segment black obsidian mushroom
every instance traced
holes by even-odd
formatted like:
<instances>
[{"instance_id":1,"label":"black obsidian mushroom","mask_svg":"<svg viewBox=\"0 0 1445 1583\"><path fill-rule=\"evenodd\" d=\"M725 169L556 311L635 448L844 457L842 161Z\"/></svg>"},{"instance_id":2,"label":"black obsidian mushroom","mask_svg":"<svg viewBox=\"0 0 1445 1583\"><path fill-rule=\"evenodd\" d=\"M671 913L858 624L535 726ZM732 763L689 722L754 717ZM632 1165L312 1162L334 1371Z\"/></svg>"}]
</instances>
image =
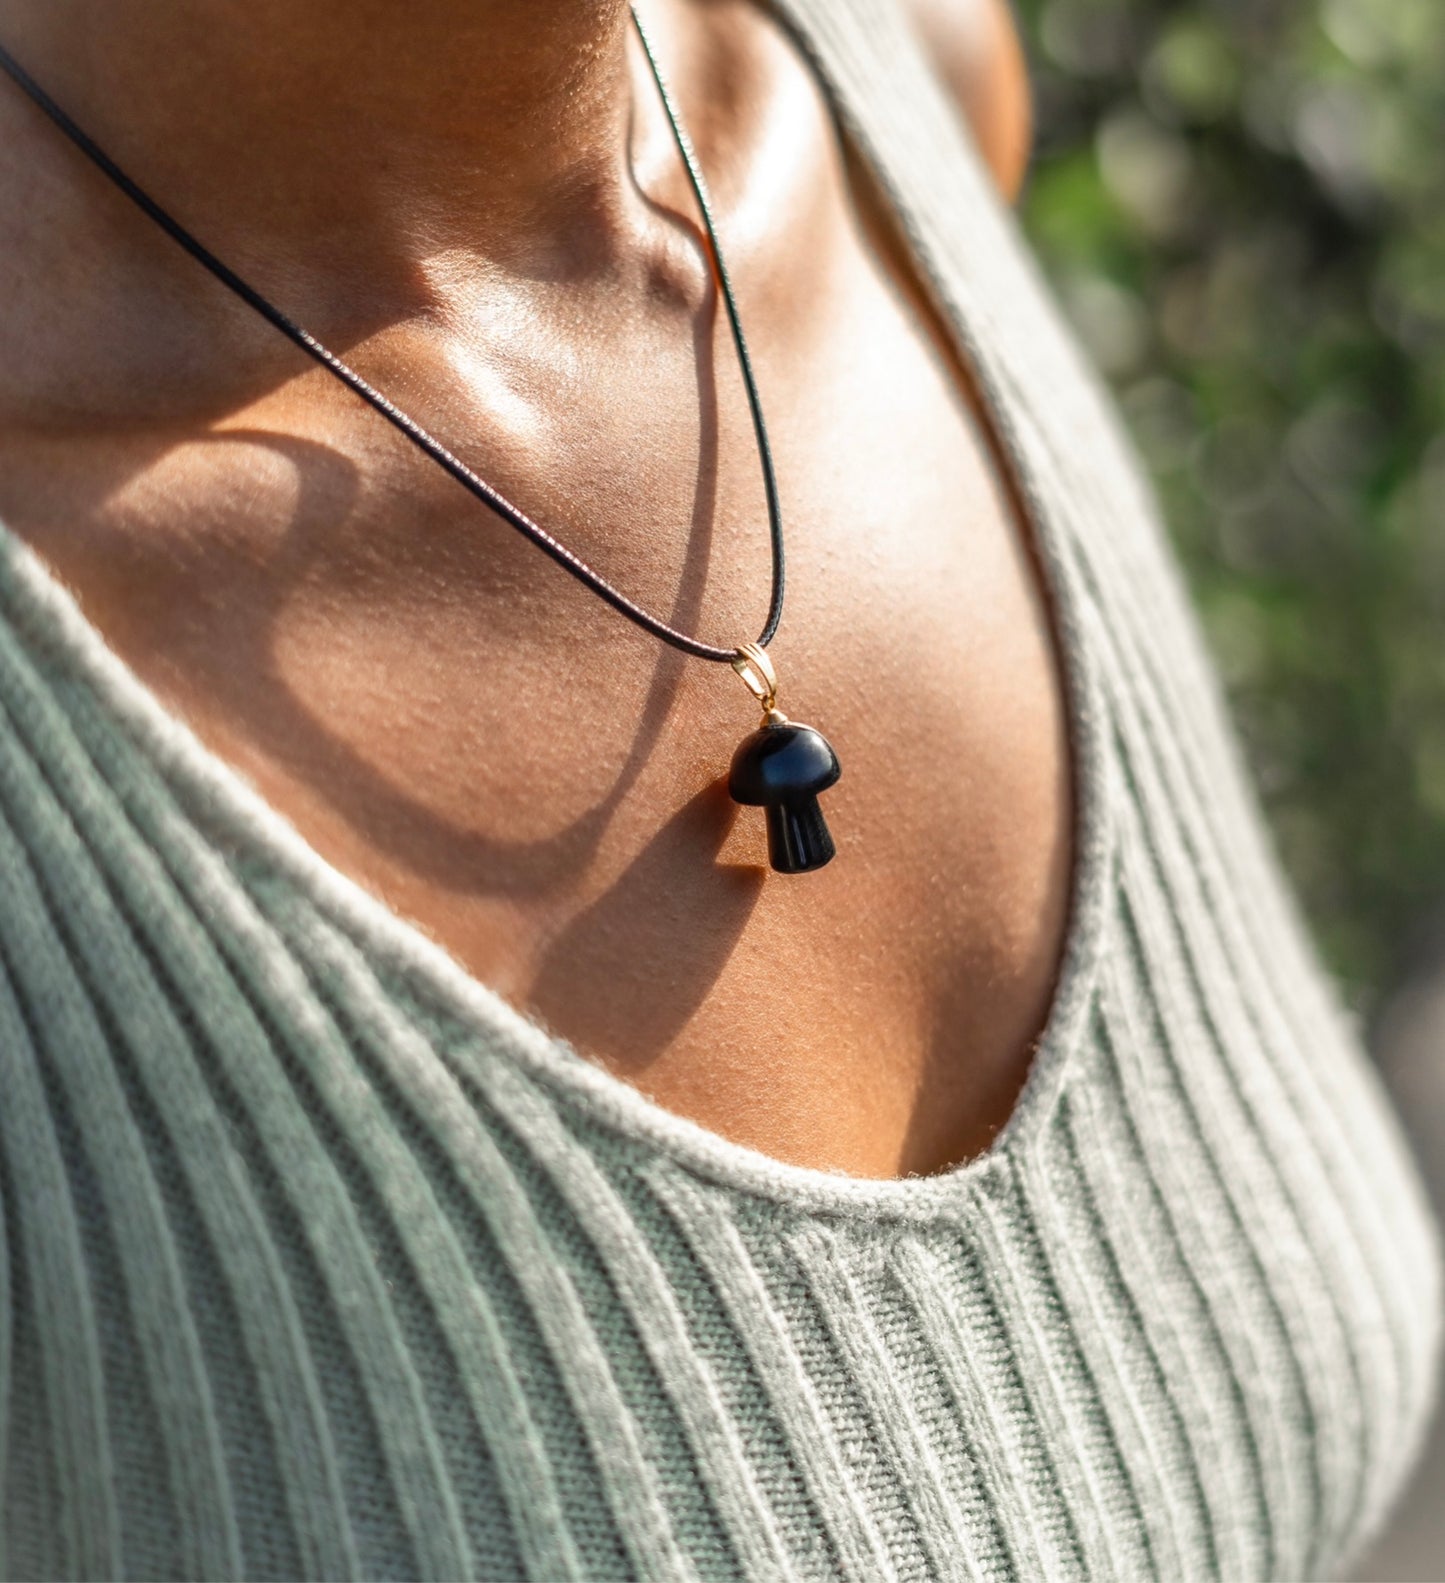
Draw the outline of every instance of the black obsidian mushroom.
<instances>
[{"instance_id":1,"label":"black obsidian mushroom","mask_svg":"<svg viewBox=\"0 0 1445 1583\"><path fill-rule=\"evenodd\" d=\"M839 780L840 765L830 743L814 728L793 722L767 723L740 742L731 762L728 791L737 803L764 807L772 869L786 873L805 872L826 865L836 850L816 796Z\"/></svg>"}]
</instances>

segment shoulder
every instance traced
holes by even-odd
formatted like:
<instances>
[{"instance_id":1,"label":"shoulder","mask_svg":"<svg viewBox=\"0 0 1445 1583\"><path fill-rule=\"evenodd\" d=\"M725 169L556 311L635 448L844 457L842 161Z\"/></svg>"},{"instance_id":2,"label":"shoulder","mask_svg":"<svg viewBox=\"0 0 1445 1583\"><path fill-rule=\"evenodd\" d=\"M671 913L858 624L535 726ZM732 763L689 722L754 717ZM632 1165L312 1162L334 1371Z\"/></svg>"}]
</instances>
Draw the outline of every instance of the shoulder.
<instances>
[{"instance_id":1,"label":"shoulder","mask_svg":"<svg viewBox=\"0 0 1445 1583\"><path fill-rule=\"evenodd\" d=\"M967 120L975 140L1001 191L1011 202L1018 194L1027 168L1032 131L1031 102L1025 56L1009 0L897 0L911 20L943 82Z\"/></svg>"}]
</instances>

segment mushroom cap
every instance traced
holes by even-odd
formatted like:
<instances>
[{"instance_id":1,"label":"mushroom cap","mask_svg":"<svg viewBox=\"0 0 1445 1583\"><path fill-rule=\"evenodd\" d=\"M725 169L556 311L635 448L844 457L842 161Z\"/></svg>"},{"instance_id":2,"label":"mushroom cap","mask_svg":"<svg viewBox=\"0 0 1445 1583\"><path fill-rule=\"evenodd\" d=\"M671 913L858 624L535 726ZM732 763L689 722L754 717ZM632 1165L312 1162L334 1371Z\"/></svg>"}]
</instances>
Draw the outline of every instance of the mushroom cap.
<instances>
[{"instance_id":1,"label":"mushroom cap","mask_svg":"<svg viewBox=\"0 0 1445 1583\"><path fill-rule=\"evenodd\" d=\"M817 793L836 783L842 770L830 744L817 730L805 725L791 722L763 726L742 740L733 756L729 777L729 792L734 800L744 805L765 805L785 802Z\"/></svg>"}]
</instances>

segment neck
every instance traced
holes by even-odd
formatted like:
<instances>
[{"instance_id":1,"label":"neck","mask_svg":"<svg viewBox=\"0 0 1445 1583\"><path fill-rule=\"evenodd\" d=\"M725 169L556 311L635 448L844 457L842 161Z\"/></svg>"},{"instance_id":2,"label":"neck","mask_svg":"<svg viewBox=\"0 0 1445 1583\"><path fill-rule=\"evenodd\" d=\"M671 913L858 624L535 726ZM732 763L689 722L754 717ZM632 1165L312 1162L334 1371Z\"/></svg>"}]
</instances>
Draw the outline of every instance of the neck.
<instances>
[{"instance_id":1,"label":"neck","mask_svg":"<svg viewBox=\"0 0 1445 1583\"><path fill-rule=\"evenodd\" d=\"M395 264L461 248L511 267L554 274L599 265L610 246L619 252L641 209L628 177L628 146L636 56L626 0L125 0L0 0L0 38L114 158L174 212L273 252L289 238L323 239L332 259L365 258L374 284Z\"/></svg>"}]
</instances>

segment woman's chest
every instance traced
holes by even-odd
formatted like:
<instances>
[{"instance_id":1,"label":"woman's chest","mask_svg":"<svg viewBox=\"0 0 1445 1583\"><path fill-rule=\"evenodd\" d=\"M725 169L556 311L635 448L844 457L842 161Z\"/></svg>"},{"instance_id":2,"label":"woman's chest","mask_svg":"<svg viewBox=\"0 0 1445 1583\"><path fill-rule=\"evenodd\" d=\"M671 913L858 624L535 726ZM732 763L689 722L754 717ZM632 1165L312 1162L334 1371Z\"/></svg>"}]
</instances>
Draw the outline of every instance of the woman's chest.
<instances>
[{"instance_id":1,"label":"woman's chest","mask_svg":"<svg viewBox=\"0 0 1445 1583\"><path fill-rule=\"evenodd\" d=\"M783 710L829 736L844 772L823 803L839 852L827 869L795 877L768 871L761 816L726 797L726 766L757 710L731 671L666 649L573 581L318 372L221 422L186 433L6 443L0 513L51 561L125 660L328 859L437 938L476 976L673 1109L765 1152L867 1176L934 1168L979 1150L1010 1111L1055 975L1072 863L1067 735L1045 604L1012 504L937 346L881 272L860 252L820 272L807 345L765 321L757 353L781 484L788 566L785 618L772 648ZM704 342L642 347L636 362L603 355L548 397L519 379L499 384L461 350L379 348L380 379L497 486L629 595L674 626L721 645L753 638L765 612L771 567L754 450L722 332Z\"/></svg>"}]
</instances>

